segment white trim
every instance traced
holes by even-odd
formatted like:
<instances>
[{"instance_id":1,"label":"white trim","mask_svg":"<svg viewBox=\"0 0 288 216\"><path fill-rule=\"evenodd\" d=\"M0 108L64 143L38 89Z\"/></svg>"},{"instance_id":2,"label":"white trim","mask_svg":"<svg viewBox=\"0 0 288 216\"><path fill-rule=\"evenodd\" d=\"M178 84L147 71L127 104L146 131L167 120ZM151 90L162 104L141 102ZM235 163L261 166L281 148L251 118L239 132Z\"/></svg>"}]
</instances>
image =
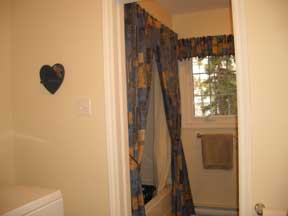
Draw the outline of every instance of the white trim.
<instances>
[{"instance_id":1,"label":"white trim","mask_svg":"<svg viewBox=\"0 0 288 216\"><path fill-rule=\"evenodd\" d=\"M101 2L103 3L103 42L105 95L105 106L106 128L107 156L108 164L109 194L110 216L131 216L131 210L130 185L128 149L127 107L125 63L124 34L124 4L113 0L106 0Z\"/></svg>"},{"instance_id":2,"label":"white trim","mask_svg":"<svg viewBox=\"0 0 288 216\"><path fill-rule=\"evenodd\" d=\"M115 0L116 2L116 4L126 4L139 1L140 0Z\"/></svg>"},{"instance_id":3,"label":"white trim","mask_svg":"<svg viewBox=\"0 0 288 216\"><path fill-rule=\"evenodd\" d=\"M243 0L232 0L233 22L234 31L235 39L236 53L237 71L237 80L238 102L238 115L239 157L239 206L240 216L253 216L252 190L252 142L251 119L250 112L252 107L250 97L251 82L249 74L249 70L248 49L245 7Z\"/></svg>"},{"instance_id":4,"label":"white trim","mask_svg":"<svg viewBox=\"0 0 288 216\"><path fill-rule=\"evenodd\" d=\"M183 124L182 128L185 129L233 129L237 128L236 117L235 118L231 117L213 117L209 118L193 118L193 120L184 124Z\"/></svg>"},{"instance_id":5,"label":"white trim","mask_svg":"<svg viewBox=\"0 0 288 216\"><path fill-rule=\"evenodd\" d=\"M194 108L193 105L193 90L192 69L192 59L179 62L178 60L179 72L180 91L181 95L181 105L182 123L182 127L185 128L191 128L193 127L192 123L193 113Z\"/></svg>"},{"instance_id":6,"label":"white trim","mask_svg":"<svg viewBox=\"0 0 288 216\"><path fill-rule=\"evenodd\" d=\"M118 72L118 77L117 81L119 85L115 90L118 94L118 112L117 112L119 120L119 131L121 135L120 146L120 151L119 153L122 163L120 167L120 171L122 172L122 185L120 185L120 189L122 186L122 207L121 205L123 215L128 216L132 215L131 208L131 201L130 180L129 157L129 148L128 133L127 102L126 69L125 50L124 13L124 4L118 6L117 11L117 32L118 32L117 36L118 52L117 51L118 57L118 70L115 71ZM116 212L117 216L119 216L119 212Z\"/></svg>"}]
</instances>

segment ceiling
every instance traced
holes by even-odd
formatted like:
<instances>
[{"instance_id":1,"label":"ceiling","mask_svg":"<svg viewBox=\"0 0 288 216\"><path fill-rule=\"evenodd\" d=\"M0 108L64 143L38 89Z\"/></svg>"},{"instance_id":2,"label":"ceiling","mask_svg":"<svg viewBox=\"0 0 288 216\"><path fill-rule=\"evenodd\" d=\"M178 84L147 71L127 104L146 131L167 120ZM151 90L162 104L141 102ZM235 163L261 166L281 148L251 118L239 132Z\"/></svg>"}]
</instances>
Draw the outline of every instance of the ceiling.
<instances>
[{"instance_id":1,"label":"ceiling","mask_svg":"<svg viewBox=\"0 0 288 216\"><path fill-rule=\"evenodd\" d=\"M211 9L226 8L230 7L230 0L157 0L158 2L172 14L184 13L189 12L205 10Z\"/></svg>"}]
</instances>

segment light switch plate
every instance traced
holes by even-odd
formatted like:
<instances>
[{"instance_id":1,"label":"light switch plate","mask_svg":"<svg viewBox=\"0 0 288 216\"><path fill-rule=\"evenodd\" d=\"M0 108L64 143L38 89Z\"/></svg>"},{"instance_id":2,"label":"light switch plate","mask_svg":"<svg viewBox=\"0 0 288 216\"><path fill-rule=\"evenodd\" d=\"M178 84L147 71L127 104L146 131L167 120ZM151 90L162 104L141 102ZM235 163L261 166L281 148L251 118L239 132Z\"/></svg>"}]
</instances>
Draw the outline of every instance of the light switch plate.
<instances>
[{"instance_id":1,"label":"light switch plate","mask_svg":"<svg viewBox=\"0 0 288 216\"><path fill-rule=\"evenodd\" d=\"M77 100L77 114L81 116L90 116L92 115L91 102L91 98L89 97L79 97Z\"/></svg>"}]
</instances>

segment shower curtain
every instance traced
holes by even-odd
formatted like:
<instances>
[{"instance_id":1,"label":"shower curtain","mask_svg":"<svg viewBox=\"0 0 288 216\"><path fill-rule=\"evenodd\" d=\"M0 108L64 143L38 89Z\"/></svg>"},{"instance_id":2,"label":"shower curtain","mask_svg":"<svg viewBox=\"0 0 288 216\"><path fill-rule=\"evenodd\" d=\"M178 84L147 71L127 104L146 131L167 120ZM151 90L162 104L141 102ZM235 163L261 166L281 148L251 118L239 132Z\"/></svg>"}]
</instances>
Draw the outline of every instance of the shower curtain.
<instances>
[{"instance_id":1,"label":"shower curtain","mask_svg":"<svg viewBox=\"0 0 288 216\"><path fill-rule=\"evenodd\" d=\"M178 70L177 51L178 38L177 34L170 30L170 29L162 25L160 36L160 43L158 53L158 69L161 82L167 123L171 140L172 148L172 165L171 169L172 175L172 216L188 216L195 215L195 211L190 186L183 146L181 138L181 102Z\"/></svg>"},{"instance_id":2,"label":"shower curtain","mask_svg":"<svg viewBox=\"0 0 288 216\"><path fill-rule=\"evenodd\" d=\"M154 126L155 130L154 135L154 159L155 157L154 164L155 168L154 169L155 183L158 194L160 192L167 186L171 167L171 142L167 125L164 107L162 91L160 84L159 72L158 74L156 64L153 70L154 74L153 79L154 97Z\"/></svg>"},{"instance_id":3,"label":"shower curtain","mask_svg":"<svg viewBox=\"0 0 288 216\"><path fill-rule=\"evenodd\" d=\"M184 152L181 137L181 129L180 98L178 72L176 51L177 47L177 35L152 17L135 3L125 5L125 29L126 51L127 88L128 104L128 119L129 141L129 149L130 165L132 213L133 216L145 216L145 211L142 190L141 174L140 173L144 146L147 118L149 103L149 94L151 86L152 74L152 65L153 55L156 58L163 96L167 123L170 136L172 149L171 154L172 164L171 168L172 178L172 216L190 216L195 214L190 187Z\"/></svg>"},{"instance_id":4,"label":"shower curtain","mask_svg":"<svg viewBox=\"0 0 288 216\"><path fill-rule=\"evenodd\" d=\"M132 216L144 216L145 214L144 201L142 192L141 167L144 146L149 100L149 94L151 87L153 54L159 35L157 27L161 26L149 17L147 13L136 4L134 3L125 5L125 31L126 53L126 72L127 76L128 120L129 142L130 172L131 198Z\"/></svg>"}]
</instances>

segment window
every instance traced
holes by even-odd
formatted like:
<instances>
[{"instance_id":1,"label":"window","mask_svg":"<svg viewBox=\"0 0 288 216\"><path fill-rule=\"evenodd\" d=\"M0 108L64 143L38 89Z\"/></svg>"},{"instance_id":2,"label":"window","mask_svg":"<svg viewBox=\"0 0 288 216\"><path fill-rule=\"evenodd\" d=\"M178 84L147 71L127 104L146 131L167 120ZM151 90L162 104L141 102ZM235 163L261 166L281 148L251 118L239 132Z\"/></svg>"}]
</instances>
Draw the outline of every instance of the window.
<instances>
[{"instance_id":1,"label":"window","mask_svg":"<svg viewBox=\"0 0 288 216\"><path fill-rule=\"evenodd\" d=\"M194 113L194 117L222 116L231 116L237 114L237 99L236 76L236 71L235 56L222 56L218 57L212 56L207 57L203 58L194 57L192 61L193 67L192 71L193 77Z\"/></svg>"},{"instance_id":2,"label":"window","mask_svg":"<svg viewBox=\"0 0 288 216\"><path fill-rule=\"evenodd\" d=\"M234 56L210 57L211 56L203 58L195 58L183 61L179 61L179 76L180 80L182 123L183 128L193 128L197 129L202 128L235 128L237 125L237 107L236 84L236 69L235 58Z\"/></svg>"}]
</instances>

